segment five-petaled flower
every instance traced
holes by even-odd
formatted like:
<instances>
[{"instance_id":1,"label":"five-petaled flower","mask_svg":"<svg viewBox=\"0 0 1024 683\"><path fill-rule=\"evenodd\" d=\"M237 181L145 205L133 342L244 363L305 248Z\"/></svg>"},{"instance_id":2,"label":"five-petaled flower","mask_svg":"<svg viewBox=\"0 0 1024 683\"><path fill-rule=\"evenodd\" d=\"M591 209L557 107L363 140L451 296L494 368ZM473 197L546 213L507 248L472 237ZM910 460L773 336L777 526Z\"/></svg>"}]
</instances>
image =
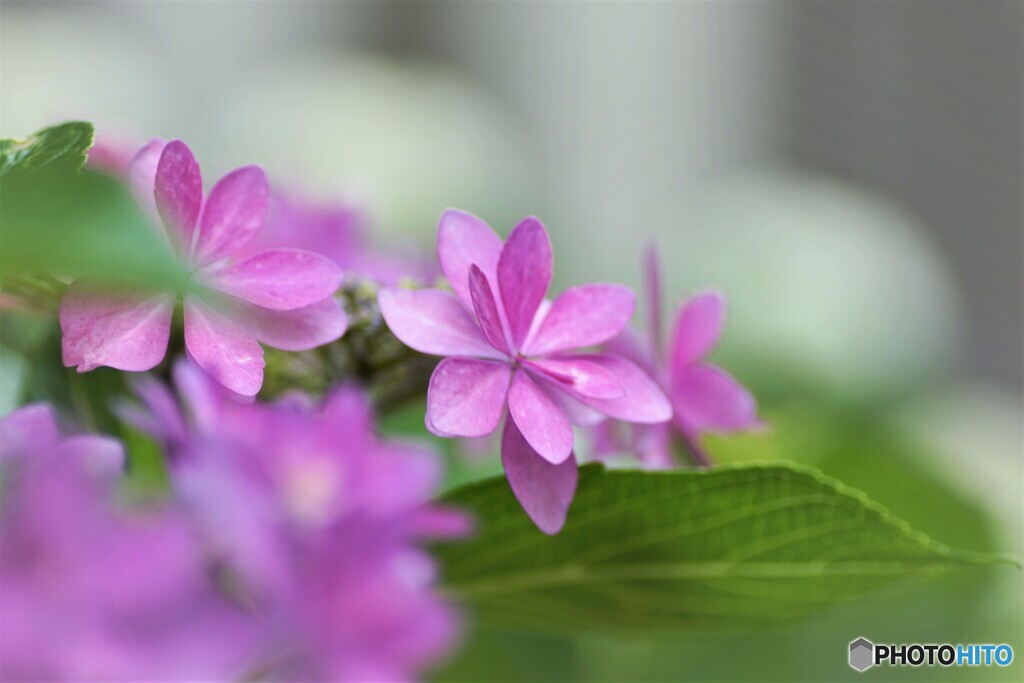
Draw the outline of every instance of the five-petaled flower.
<instances>
[{"instance_id":1,"label":"five-petaled flower","mask_svg":"<svg viewBox=\"0 0 1024 683\"><path fill-rule=\"evenodd\" d=\"M598 426L597 456L602 457L628 448L650 469L670 468L678 464L673 452L673 442L681 442L698 466L708 466L712 463L699 441L704 433L727 433L758 428L762 424L758 417L754 396L725 370L704 360L717 344L724 328L727 302L724 294L715 290L705 290L694 295L678 309L667 353L661 349L662 332L660 319L661 285L657 259L652 248L647 254L645 266L648 293L647 338L639 339L628 329L606 345L606 349L632 360L657 379L672 403L674 413L672 421L654 425L620 425L610 421Z\"/></svg>"},{"instance_id":2,"label":"five-petaled flower","mask_svg":"<svg viewBox=\"0 0 1024 683\"><path fill-rule=\"evenodd\" d=\"M633 363L614 354L579 351L611 339L627 325L636 304L632 290L619 285L594 284L570 288L550 302L545 298L552 275L553 257L548 234L539 220L530 216L517 224L505 243L485 222L465 212L448 210L439 219L438 260L455 294L436 289L419 290L383 289L379 296L381 312L390 329L403 343L423 353L447 357L435 369L428 388L427 429L439 436L479 437L492 433L508 412L502 439L502 460L510 487L538 528L551 535L561 529L575 490L577 475L572 424L593 426L608 417L639 423L658 423L671 419L672 407L655 382Z\"/></svg>"},{"instance_id":3,"label":"five-petaled flower","mask_svg":"<svg viewBox=\"0 0 1024 683\"><path fill-rule=\"evenodd\" d=\"M335 263L320 255L297 249L270 249L236 259L260 230L267 215L268 189L265 173L257 166L240 167L216 183L204 203L201 172L189 148L180 141L152 140L136 154L128 168L128 182L142 205L163 224L167 239L186 275L177 291L142 292L83 277L73 282L62 299L60 312L64 365L86 372L102 365L129 371L145 371L158 365L166 354L175 302L183 294L185 349L201 368L229 389L244 395L256 395L263 380L263 352L259 342L285 350L306 350L340 338L347 326L346 314L332 297L343 277Z\"/></svg>"}]
</instances>

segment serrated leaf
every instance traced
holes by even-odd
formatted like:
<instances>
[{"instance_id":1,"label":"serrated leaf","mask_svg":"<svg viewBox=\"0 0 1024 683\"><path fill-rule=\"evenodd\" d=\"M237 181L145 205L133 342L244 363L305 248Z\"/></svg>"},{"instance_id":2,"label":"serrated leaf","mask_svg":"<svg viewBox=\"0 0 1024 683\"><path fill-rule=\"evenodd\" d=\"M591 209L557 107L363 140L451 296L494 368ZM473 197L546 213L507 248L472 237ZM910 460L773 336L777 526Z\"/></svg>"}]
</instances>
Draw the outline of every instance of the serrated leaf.
<instances>
[{"instance_id":1,"label":"serrated leaf","mask_svg":"<svg viewBox=\"0 0 1024 683\"><path fill-rule=\"evenodd\" d=\"M439 547L446 584L487 622L505 627L574 632L591 629L659 632L700 628L725 629L756 628L796 619L893 582L934 574L958 566L996 562L999 558L952 550L916 532L865 497L811 469L785 464L722 467L708 471L643 472L606 470L596 464L581 468L578 490L563 532L551 538L539 532L525 516L502 477L454 490L444 500L476 515L482 532L469 542Z\"/></svg>"},{"instance_id":2,"label":"serrated leaf","mask_svg":"<svg viewBox=\"0 0 1024 683\"><path fill-rule=\"evenodd\" d=\"M77 171L85 164L87 151L92 145L94 134L93 126L86 122L68 122L41 130L24 140L10 139L0 140L0 176L11 174L26 175L43 171L50 172Z\"/></svg>"}]
</instances>

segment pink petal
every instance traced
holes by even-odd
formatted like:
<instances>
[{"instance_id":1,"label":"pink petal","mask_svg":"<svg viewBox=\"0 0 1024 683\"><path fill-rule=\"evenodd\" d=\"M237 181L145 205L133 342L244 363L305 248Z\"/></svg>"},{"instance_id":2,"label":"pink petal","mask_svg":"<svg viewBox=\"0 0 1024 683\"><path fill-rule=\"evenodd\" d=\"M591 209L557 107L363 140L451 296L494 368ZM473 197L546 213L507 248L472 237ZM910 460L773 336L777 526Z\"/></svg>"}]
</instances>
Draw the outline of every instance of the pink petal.
<instances>
[{"instance_id":1,"label":"pink petal","mask_svg":"<svg viewBox=\"0 0 1024 683\"><path fill-rule=\"evenodd\" d=\"M599 344L613 338L623 330L632 316L635 308L635 294L627 287L608 284L593 284L567 289L555 299L538 331L523 349L525 355L540 355Z\"/></svg>"},{"instance_id":2,"label":"pink petal","mask_svg":"<svg viewBox=\"0 0 1024 683\"><path fill-rule=\"evenodd\" d=\"M0 458L28 456L33 453L45 453L58 444L60 436L54 412L50 405L43 403L36 403L19 408L0 419Z\"/></svg>"},{"instance_id":3,"label":"pink petal","mask_svg":"<svg viewBox=\"0 0 1024 683\"><path fill-rule=\"evenodd\" d=\"M676 320L671 349L670 371L674 373L683 371L687 366L699 360L716 345L724 326L726 311L726 298L722 293L715 291L708 291L696 295L686 302L680 311Z\"/></svg>"},{"instance_id":4,"label":"pink petal","mask_svg":"<svg viewBox=\"0 0 1024 683\"><path fill-rule=\"evenodd\" d=\"M254 238L265 222L269 205L269 191L267 179L263 169L257 166L247 166L236 170L223 177L214 187L208 198L202 214L201 226L194 259L196 263L205 264L236 253Z\"/></svg>"},{"instance_id":5,"label":"pink petal","mask_svg":"<svg viewBox=\"0 0 1024 683\"><path fill-rule=\"evenodd\" d=\"M440 436L478 437L490 434L498 425L505 407L511 369L506 363L462 358L445 358L435 369L431 377L428 390L426 424L430 431Z\"/></svg>"},{"instance_id":6,"label":"pink petal","mask_svg":"<svg viewBox=\"0 0 1024 683\"><path fill-rule=\"evenodd\" d=\"M509 411L520 431L533 449L544 458L553 464L560 464L569 457L572 451L574 437L571 425L564 413L554 403L530 378L526 372L521 371L514 374L508 396Z\"/></svg>"},{"instance_id":7,"label":"pink petal","mask_svg":"<svg viewBox=\"0 0 1024 683\"><path fill-rule=\"evenodd\" d=\"M557 534L563 526L575 492L578 476L576 459L572 455L560 464L553 465L535 452L520 432L514 420L507 419L502 439L502 461L510 487L527 514L540 530L549 535Z\"/></svg>"},{"instance_id":8,"label":"pink petal","mask_svg":"<svg viewBox=\"0 0 1024 683\"><path fill-rule=\"evenodd\" d=\"M69 286L61 301L59 317L63 336L62 347L64 366L77 366L79 372L85 372L103 366L129 371L144 371L153 368L163 360L167 350L174 301L171 295L140 295L133 292L113 291L80 278Z\"/></svg>"},{"instance_id":9,"label":"pink petal","mask_svg":"<svg viewBox=\"0 0 1024 683\"><path fill-rule=\"evenodd\" d=\"M348 323L347 316L339 303L330 296L316 303L300 308L287 311L274 310L253 306L246 308L240 323L261 342L269 346L288 351L305 351L335 341L345 333Z\"/></svg>"},{"instance_id":10,"label":"pink petal","mask_svg":"<svg viewBox=\"0 0 1024 683\"><path fill-rule=\"evenodd\" d=\"M262 386L264 364L263 352L256 339L247 331L210 307L195 296L188 296L184 306L184 327L186 347L190 355L203 370L221 384L234 392L247 396L254 396Z\"/></svg>"},{"instance_id":11,"label":"pink petal","mask_svg":"<svg viewBox=\"0 0 1024 683\"><path fill-rule=\"evenodd\" d=\"M477 323L457 298L450 293L435 289L415 290L389 288L380 290L378 297L381 313L390 330L402 343L419 352L433 355L446 356L453 355L500 359L506 357L490 345Z\"/></svg>"},{"instance_id":12,"label":"pink petal","mask_svg":"<svg viewBox=\"0 0 1024 683\"><path fill-rule=\"evenodd\" d=\"M580 395L592 398L607 399L622 398L626 393L615 376L602 366L584 358L574 357L560 357L523 362L528 368L538 370L563 388L567 388Z\"/></svg>"},{"instance_id":13,"label":"pink petal","mask_svg":"<svg viewBox=\"0 0 1024 683\"><path fill-rule=\"evenodd\" d=\"M690 368L673 378L672 393L677 422L685 428L699 431L728 432L753 427L758 423L756 412L756 402L751 393L729 374L715 365L702 364Z\"/></svg>"},{"instance_id":14,"label":"pink petal","mask_svg":"<svg viewBox=\"0 0 1024 683\"><path fill-rule=\"evenodd\" d=\"M439 223L437 248L440 266L454 291L467 307L472 309L473 305L468 280L470 266L476 264L481 270L492 285L497 285L497 266L502 247L502 239L484 221L466 212L450 209L442 214Z\"/></svg>"},{"instance_id":15,"label":"pink petal","mask_svg":"<svg viewBox=\"0 0 1024 683\"><path fill-rule=\"evenodd\" d=\"M125 452L120 442L112 438L93 435L75 435L62 442L56 451L64 457L80 459L86 470L93 474L103 476L114 476L119 474L123 471L125 464Z\"/></svg>"},{"instance_id":16,"label":"pink petal","mask_svg":"<svg viewBox=\"0 0 1024 683\"><path fill-rule=\"evenodd\" d=\"M493 347L505 354L509 354L509 350L502 324L499 311L488 280L479 267L474 264L470 267L469 278L470 291L474 309L479 323L486 338Z\"/></svg>"},{"instance_id":17,"label":"pink petal","mask_svg":"<svg viewBox=\"0 0 1024 683\"><path fill-rule=\"evenodd\" d=\"M163 149L157 167L154 188L155 202L171 243L175 245L181 254L189 254L194 229L199 216L203 195L202 181L199 167L188 147L179 140L172 140Z\"/></svg>"},{"instance_id":18,"label":"pink petal","mask_svg":"<svg viewBox=\"0 0 1024 683\"><path fill-rule=\"evenodd\" d=\"M607 417L602 413L584 404L559 387L551 380L537 383L568 418L571 424L584 427L593 427L606 421Z\"/></svg>"},{"instance_id":19,"label":"pink petal","mask_svg":"<svg viewBox=\"0 0 1024 683\"><path fill-rule=\"evenodd\" d=\"M212 287L265 308L280 310L290 310L310 305L333 295L341 284L342 272L335 263L326 257L312 252L296 249L269 249L257 253L237 263L211 266L198 271L197 276Z\"/></svg>"},{"instance_id":20,"label":"pink petal","mask_svg":"<svg viewBox=\"0 0 1024 683\"><path fill-rule=\"evenodd\" d=\"M154 194L155 182L159 161L167 142L159 138L154 138L137 151L130 161L126 173L127 184L134 197L146 210L153 220L158 221L159 215Z\"/></svg>"},{"instance_id":21,"label":"pink petal","mask_svg":"<svg viewBox=\"0 0 1024 683\"><path fill-rule=\"evenodd\" d=\"M658 423L668 421L672 416L672 406L658 385L634 363L614 355L606 354L579 356L601 366L614 375L625 391L625 396L615 399L599 399L576 395L580 401L610 417L630 422L643 423Z\"/></svg>"},{"instance_id":22,"label":"pink petal","mask_svg":"<svg viewBox=\"0 0 1024 683\"><path fill-rule=\"evenodd\" d=\"M550 240L544 227L539 220L532 216L522 220L513 230L502 249L497 268L498 284L507 319L514 342L518 346L524 341L535 314L548 289L552 275L553 257Z\"/></svg>"}]
</instances>

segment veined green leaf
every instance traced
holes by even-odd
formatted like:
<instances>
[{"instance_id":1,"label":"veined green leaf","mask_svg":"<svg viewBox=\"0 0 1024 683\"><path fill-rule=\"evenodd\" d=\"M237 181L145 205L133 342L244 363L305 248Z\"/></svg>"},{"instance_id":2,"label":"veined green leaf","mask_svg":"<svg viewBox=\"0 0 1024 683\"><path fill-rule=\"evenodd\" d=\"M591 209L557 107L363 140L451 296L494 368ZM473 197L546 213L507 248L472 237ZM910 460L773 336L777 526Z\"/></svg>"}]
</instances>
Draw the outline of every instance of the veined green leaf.
<instances>
[{"instance_id":1,"label":"veined green leaf","mask_svg":"<svg viewBox=\"0 0 1024 683\"><path fill-rule=\"evenodd\" d=\"M93 142L94 131L92 125L86 122L77 121L64 123L41 130L24 140L10 139L0 140L0 176L11 174L26 174L44 171L76 171L82 168L86 160L86 154Z\"/></svg>"},{"instance_id":2,"label":"veined green leaf","mask_svg":"<svg viewBox=\"0 0 1024 683\"><path fill-rule=\"evenodd\" d=\"M600 629L654 632L693 628L755 628L795 619L899 580L931 575L953 567L998 562L1000 558L953 550L916 532L862 495L810 469L786 464L727 466L707 471L654 472L607 470L596 464L581 468L578 491L562 533L546 537L527 519L502 477L459 488L444 499L476 515L481 532L468 542L438 547L450 591L474 608L485 622L505 627L561 631Z\"/></svg>"}]
</instances>

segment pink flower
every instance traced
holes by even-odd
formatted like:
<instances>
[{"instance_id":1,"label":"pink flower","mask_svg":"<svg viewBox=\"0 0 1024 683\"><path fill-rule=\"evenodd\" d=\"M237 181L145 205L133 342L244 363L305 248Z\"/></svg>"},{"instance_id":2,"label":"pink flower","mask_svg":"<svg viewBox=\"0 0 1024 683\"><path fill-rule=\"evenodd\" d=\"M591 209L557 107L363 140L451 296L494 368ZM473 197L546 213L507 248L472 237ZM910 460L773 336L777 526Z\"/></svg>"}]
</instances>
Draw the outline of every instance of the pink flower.
<instances>
[{"instance_id":1,"label":"pink flower","mask_svg":"<svg viewBox=\"0 0 1024 683\"><path fill-rule=\"evenodd\" d=\"M465 212L449 210L439 219L438 254L441 267L455 293L435 289L419 290L383 289L378 296L382 314L392 332L406 345L423 353L447 357L436 367L429 384L426 426L438 436L480 437L492 433L508 412L502 439L502 460L511 488L539 529L551 535L561 529L575 490L577 478L572 425L594 425L608 416L632 422L655 423L671 419L672 408L659 387L634 363L613 354L580 352L580 348L600 344L620 333L632 315L636 300L631 290L619 285L594 284L570 288L552 301L544 299L552 276L553 254L546 230L537 218L526 218L517 225L505 243L485 222Z\"/></svg>"},{"instance_id":2,"label":"pink flower","mask_svg":"<svg viewBox=\"0 0 1024 683\"><path fill-rule=\"evenodd\" d=\"M239 260L240 251L259 233L267 213L268 189L264 171L254 166L239 168L218 181L204 202L200 169L187 146L179 141L153 140L136 154L128 169L129 184L144 207L164 225L166 238L187 275L179 291L145 291L115 287L83 277L73 282L62 299L60 312L64 364L85 372L103 365L127 371L149 370L161 362L166 353L176 297L183 295L185 345L193 360L220 383L241 395L255 395L263 379L263 352L259 342L285 350L306 350L340 338L347 326L347 318L332 296L342 280L339 268L326 257L296 249L268 249Z\"/></svg>"},{"instance_id":3,"label":"pink flower","mask_svg":"<svg viewBox=\"0 0 1024 683\"><path fill-rule=\"evenodd\" d=\"M646 269L649 294L648 338L640 341L628 330L608 344L607 348L633 360L658 379L672 403L674 411L673 420L663 424L644 426L629 426L631 434L624 433L623 425L608 423L598 427L598 457L628 448L650 469L670 468L678 464L672 452L675 439L681 441L699 466L707 466L712 463L699 442L703 433L725 434L760 427L755 398L735 378L718 366L706 361L706 357L718 343L725 325L726 301L724 294L714 290L701 291L683 304L677 313L667 354L661 349L660 296L661 285L656 257L652 249L647 256Z\"/></svg>"}]
</instances>

